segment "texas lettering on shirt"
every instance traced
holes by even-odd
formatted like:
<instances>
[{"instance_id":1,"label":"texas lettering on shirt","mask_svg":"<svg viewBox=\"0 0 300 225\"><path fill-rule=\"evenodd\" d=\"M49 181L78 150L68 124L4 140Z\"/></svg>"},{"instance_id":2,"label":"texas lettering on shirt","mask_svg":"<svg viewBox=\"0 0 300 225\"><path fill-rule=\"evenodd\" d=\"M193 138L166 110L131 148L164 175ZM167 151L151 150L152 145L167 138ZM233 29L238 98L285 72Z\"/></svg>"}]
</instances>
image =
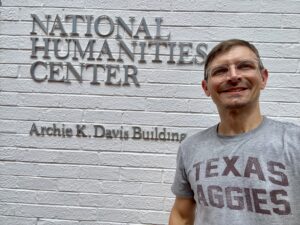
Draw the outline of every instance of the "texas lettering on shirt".
<instances>
[{"instance_id":1,"label":"texas lettering on shirt","mask_svg":"<svg viewBox=\"0 0 300 225\"><path fill-rule=\"evenodd\" d=\"M288 196L288 192L286 189L289 185L288 177L285 172L287 166L281 162L260 160L258 158L254 157L243 158L242 166L237 167L236 165L242 158L238 156L226 156L221 158L212 158L204 161L196 162L193 166L192 172L196 183L197 200L200 205L206 207L226 208L234 210L245 210L256 213L269 215L273 214L282 215L288 215L292 214L292 211ZM217 186L208 180L214 177L226 177L231 175L230 180L238 177L244 179L253 179L257 184L257 180L265 184L265 188L257 187L254 185L250 185L247 187L229 185L225 187L221 186L219 182ZM238 182L233 182L231 183L235 184Z\"/></svg>"}]
</instances>

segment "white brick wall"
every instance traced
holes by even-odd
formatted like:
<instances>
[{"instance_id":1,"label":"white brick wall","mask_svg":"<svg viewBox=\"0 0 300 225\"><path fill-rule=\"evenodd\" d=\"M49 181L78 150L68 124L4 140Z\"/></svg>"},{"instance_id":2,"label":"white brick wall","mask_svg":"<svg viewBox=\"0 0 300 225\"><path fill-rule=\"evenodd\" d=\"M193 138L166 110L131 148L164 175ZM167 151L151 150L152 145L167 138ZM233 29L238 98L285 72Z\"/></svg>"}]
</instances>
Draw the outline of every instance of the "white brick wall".
<instances>
[{"instance_id":1,"label":"white brick wall","mask_svg":"<svg viewBox=\"0 0 300 225\"><path fill-rule=\"evenodd\" d=\"M45 21L44 15L60 15L63 19L66 14L93 15L106 15L112 18L119 16L126 21L131 15L136 17L135 29L144 16L151 32L155 30L155 17L163 17L162 34L171 33L171 41L178 42L206 43L209 50L221 40L232 38L241 38L253 42L259 49L264 63L271 73L267 89L263 93L261 97L263 114L271 117L300 124L300 0L251 0L241 1L225 0L164 0L156 1L134 0L52 0L1 0L0 17L0 225L116 225L167 224L168 216L174 200L170 187L173 179L178 142L145 140L127 140L98 138L68 137L42 137L30 136L29 132L33 122L40 126L64 125L74 129L77 124L86 125L90 133L94 124L102 124L108 129L118 129L121 125L125 130L137 125L148 131L156 127L169 129L173 132L186 133L190 134L215 124L218 120L216 108L201 90L200 84L204 68L198 65L168 65L165 56L160 57L165 60L162 64L152 63L154 51L144 57L149 60L146 64L138 64L136 59L134 63L138 68L138 80L141 86L117 87L103 85L104 77L99 75L100 86L90 84L92 77L92 71L87 72L81 84L75 81L70 84L41 82L35 82L30 75L30 66L35 60L31 59L31 45L30 34L32 27L32 19L30 14L36 14ZM110 36L113 54L117 53L115 40ZM79 33L85 33L83 24L79 23ZM169 50L162 48L161 53L166 54ZM131 41L125 34L127 43ZM89 40L83 36L82 41ZM174 57L178 58L178 50ZM130 64L130 59L124 59Z\"/></svg>"}]
</instances>

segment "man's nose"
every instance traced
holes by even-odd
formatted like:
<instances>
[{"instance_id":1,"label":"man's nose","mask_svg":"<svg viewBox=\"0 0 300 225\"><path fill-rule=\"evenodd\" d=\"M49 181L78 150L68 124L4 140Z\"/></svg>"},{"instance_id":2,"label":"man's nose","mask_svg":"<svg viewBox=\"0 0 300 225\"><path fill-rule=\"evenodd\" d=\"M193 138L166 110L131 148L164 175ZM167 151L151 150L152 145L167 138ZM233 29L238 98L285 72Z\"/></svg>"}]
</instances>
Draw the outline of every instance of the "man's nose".
<instances>
[{"instance_id":1,"label":"man's nose","mask_svg":"<svg viewBox=\"0 0 300 225\"><path fill-rule=\"evenodd\" d=\"M230 65L228 69L227 79L233 80L237 80L240 79L240 74L235 65Z\"/></svg>"}]
</instances>

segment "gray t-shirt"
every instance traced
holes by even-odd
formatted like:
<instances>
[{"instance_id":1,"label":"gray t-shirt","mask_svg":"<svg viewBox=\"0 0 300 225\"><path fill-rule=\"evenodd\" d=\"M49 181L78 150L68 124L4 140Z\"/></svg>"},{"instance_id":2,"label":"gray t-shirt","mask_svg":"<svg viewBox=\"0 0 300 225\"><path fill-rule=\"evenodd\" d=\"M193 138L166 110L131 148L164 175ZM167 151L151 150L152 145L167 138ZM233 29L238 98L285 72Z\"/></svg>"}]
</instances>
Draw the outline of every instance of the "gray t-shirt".
<instances>
[{"instance_id":1,"label":"gray t-shirt","mask_svg":"<svg viewBox=\"0 0 300 225\"><path fill-rule=\"evenodd\" d=\"M197 205L195 224L200 225L291 225L300 225L300 127L293 124L280 122L265 118L255 130L235 136L221 136L217 134L217 125L196 134L186 139L181 145L178 152L175 179L171 189L176 196L194 198Z\"/></svg>"}]
</instances>

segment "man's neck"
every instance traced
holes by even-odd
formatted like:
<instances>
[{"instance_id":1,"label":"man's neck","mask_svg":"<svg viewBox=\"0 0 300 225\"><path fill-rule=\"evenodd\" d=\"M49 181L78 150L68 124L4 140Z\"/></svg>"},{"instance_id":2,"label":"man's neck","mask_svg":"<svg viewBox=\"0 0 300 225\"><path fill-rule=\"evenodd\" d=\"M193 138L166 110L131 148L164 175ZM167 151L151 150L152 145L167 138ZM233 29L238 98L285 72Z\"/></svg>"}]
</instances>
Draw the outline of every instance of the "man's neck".
<instances>
[{"instance_id":1,"label":"man's neck","mask_svg":"<svg viewBox=\"0 0 300 225\"><path fill-rule=\"evenodd\" d=\"M261 123L263 119L263 117L260 112L259 107L253 111L245 110L241 109L227 110L224 112L220 113L221 122L220 123L218 127L218 133L221 135L228 136L232 136L248 132L258 127Z\"/></svg>"}]
</instances>

